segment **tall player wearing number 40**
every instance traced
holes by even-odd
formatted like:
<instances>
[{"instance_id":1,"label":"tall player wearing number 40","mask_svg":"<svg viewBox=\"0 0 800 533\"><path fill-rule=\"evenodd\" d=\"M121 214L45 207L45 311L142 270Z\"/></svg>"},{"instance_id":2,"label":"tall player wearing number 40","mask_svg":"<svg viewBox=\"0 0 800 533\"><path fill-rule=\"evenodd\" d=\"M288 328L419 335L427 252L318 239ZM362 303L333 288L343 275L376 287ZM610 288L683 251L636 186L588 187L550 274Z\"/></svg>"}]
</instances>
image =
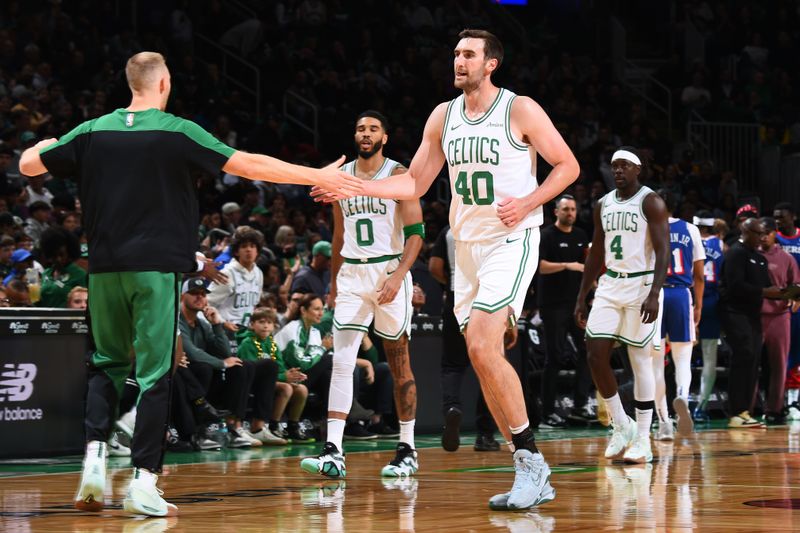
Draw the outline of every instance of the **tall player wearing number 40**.
<instances>
[{"instance_id":1,"label":"tall player wearing number 40","mask_svg":"<svg viewBox=\"0 0 800 533\"><path fill-rule=\"evenodd\" d=\"M359 346L373 319L375 333L382 338L387 359L394 381L394 395L400 426L400 434L396 457L380 471L385 477L404 477L415 474L419 466L414 443L414 428L416 405L416 387L410 364L408 348L412 313L411 299L413 288L410 270L423 244L424 229L420 204L417 199L397 201L363 196L342 200L333 206L334 224L331 288L328 305L334 308L334 355L329 397L327 440L319 456L302 460L301 467L306 471L333 477L344 477L346 473L342 444L345 422L353 400L353 376ZM346 172L366 181L378 182L406 171L405 167L383 155L383 147L388 139L386 118L379 112L370 110L363 113L357 118L354 137L358 158L342 166Z\"/></svg>"},{"instance_id":2,"label":"tall player wearing number 40","mask_svg":"<svg viewBox=\"0 0 800 533\"><path fill-rule=\"evenodd\" d=\"M427 191L444 164L448 163L451 187L450 224L456 242L454 312L466 338L467 350L490 410L512 451L516 477L511 491L493 496L488 503L494 509L524 509L553 500L556 493L550 483L550 468L537 448L528 418L519 377L504 356L504 337L511 324L510 334L516 334L515 322L538 263L539 226L543 223L542 205L557 196L578 177L578 162L542 108L530 98L518 96L493 84L490 77L503 61L503 48L496 36L482 30L463 30L454 51L454 84L463 94L436 107L426 123L423 138L407 173L365 183L362 195L403 200L419 198ZM554 168L540 186L535 176L537 152ZM326 199L337 197L319 189L313 193Z\"/></svg>"}]
</instances>

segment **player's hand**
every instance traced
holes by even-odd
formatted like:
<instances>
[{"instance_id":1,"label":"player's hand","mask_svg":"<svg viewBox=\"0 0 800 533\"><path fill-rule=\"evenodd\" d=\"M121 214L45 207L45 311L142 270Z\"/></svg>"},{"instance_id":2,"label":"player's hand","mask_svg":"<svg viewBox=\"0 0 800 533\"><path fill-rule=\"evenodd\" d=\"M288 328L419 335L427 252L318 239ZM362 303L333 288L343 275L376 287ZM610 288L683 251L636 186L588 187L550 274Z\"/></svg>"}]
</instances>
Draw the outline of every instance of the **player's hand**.
<instances>
[{"instance_id":1,"label":"player's hand","mask_svg":"<svg viewBox=\"0 0 800 533\"><path fill-rule=\"evenodd\" d=\"M642 322L645 324L653 323L659 315L659 297L658 293L650 293L641 306L641 314Z\"/></svg>"},{"instance_id":2,"label":"player's hand","mask_svg":"<svg viewBox=\"0 0 800 533\"><path fill-rule=\"evenodd\" d=\"M515 227L532 209L525 198L508 198L498 202L498 206L496 212L502 223L508 227Z\"/></svg>"},{"instance_id":3,"label":"player's hand","mask_svg":"<svg viewBox=\"0 0 800 533\"><path fill-rule=\"evenodd\" d=\"M325 191L335 200L356 196L362 193L364 182L365 181L339 169L345 161L345 156L341 156L338 160L316 171L315 184L321 189ZM312 189L312 197L315 196Z\"/></svg>"},{"instance_id":4,"label":"player's hand","mask_svg":"<svg viewBox=\"0 0 800 533\"><path fill-rule=\"evenodd\" d=\"M586 327L588 315L588 306L586 303L586 298L581 298L579 295L576 305L574 313L575 322L577 326L581 329L585 329Z\"/></svg>"},{"instance_id":5,"label":"player's hand","mask_svg":"<svg viewBox=\"0 0 800 533\"><path fill-rule=\"evenodd\" d=\"M203 258L203 268L200 272L201 277L219 284L228 284L228 276L216 268L223 263L214 261L208 258Z\"/></svg>"},{"instance_id":6,"label":"player's hand","mask_svg":"<svg viewBox=\"0 0 800 533\"><path fill-rule=\"evenodd\" d=\"M242 360L237 357L232 357L227 358L223 360L223 363L225 368L229 368L235 366L242 366Z\"/></svg>"},{"instance_id":7,"label":"player's hand","mask_svg":"<svg viewBox=\"0 0 800 533\"><path fill-rule=\"evenodd\" d=\"M518 329L516 325L506 329L504 333L504 346L505 350L509 350L513 348L517 344L518 340Z\"/></svg>"},{"instance_id":8,"label":"player's hand","mask_svg":"<svg viewBox=\"0 0 800 533\"><path fill-rule=\"evenodd\" d=\"M693 318L695 327L698 327L701 320L702 314L702 308L700 307L694 307L693 312Z\"/></svg>"},{"instance_id":9,"label":"player's hand","mask_svg":"<svg viewBox=\"0 0 800 533\"><path fill-rule=\"evenodd\" d=\"M386 279L382 285L377 288L378 297L377 301L378 305L390 303L394 300L403 282L403 277L398 276L396 271Z\"/></svg>"}]
</instances>

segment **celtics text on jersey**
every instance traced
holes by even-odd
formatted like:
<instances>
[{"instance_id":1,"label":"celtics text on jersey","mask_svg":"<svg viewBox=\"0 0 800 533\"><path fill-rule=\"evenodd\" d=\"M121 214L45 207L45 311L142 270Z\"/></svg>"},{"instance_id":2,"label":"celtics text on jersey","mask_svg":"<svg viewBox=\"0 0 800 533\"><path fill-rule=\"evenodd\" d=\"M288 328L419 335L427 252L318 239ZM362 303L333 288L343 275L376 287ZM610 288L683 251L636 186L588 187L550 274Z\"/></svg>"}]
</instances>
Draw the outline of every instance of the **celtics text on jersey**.
<instances>
[{"instance_id":1,"label":"celtics text on jersey","mask_svg":"<svg viewBox=\"0 0 800 533\"><path fill-rule=\"evenodd\" d=\"M472 120L467 117L464 110L464 94L448 103L442 133L442 148L448 164L451 188L450 225L456 240L473 242L501 238L512 232L540 226L543 221L541 206L529 214L513 228L506 227L496 214L497 203L505 199L524 197L537 188L535 172L535 151L515 138L511 130L511 108L516 95L512 92L501 88L487 112L479 118Z\"/></svg>"},{"instance_id":2,"label":"celtics text on jersey","mask_svg":"<svg viewBox=\"0 0 800 533\"><path fill-rule=\"evenodd\" d=\"M655 254L648 229L647 220L643 211L643 201L653 190L643 185L636 194L625 200L618 199L616 190L609 192L600 200L601 208L601 223L605 236L605 265L607 269L620 273L628 274L653 270L655 263Z\"/></svg>"},{"instance_id":3,"label":"celtics text on jersey","mask_svg":"<svg viewBox=\"0 0 800 533\"><path fill-rule=\"evenodd\" d=\"M357 196L339 201L344 223L344 236L341 256L350 259L363 259L402 254L404 243L403 225L397 201L364 196ZM393 171L401 164L387 157L372 179L379 180L391 176ZM344 164L342 170L356 176L356 160Z\"/></svg>"}]
</instances>

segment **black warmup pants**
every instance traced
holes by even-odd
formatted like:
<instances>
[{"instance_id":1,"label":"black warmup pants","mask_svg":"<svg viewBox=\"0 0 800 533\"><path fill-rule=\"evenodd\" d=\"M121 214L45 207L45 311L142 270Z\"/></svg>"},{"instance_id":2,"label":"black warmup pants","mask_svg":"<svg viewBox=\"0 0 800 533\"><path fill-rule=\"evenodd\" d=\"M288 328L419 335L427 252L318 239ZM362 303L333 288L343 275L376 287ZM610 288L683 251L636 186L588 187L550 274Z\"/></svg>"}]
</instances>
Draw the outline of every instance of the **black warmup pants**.
<instances>
[{"instance_id":1,"label":"black warmup pants","mask_svg":"<svg viewBox=\"0 0 800 533\"><path fill-rule=\"evenodd\" d=\"M443 310L443 330L442 335L443 349L441 363L441 379L443 415L453 406L463 411L460 396L461 386L464 374L470 363L465 339L461 332L452 308L445 306ZM485 401L482 391L479 389L475 410L476 414L476 426L479 434L492 435L497 427Z\"/></svg>"},{"instance_id":2,"label":"black warmup pants","mask_svg":"<svg viewBox=\"0 0 800 533\"><path fill-rule=\"evenodd\" d=\"M245 366L235 366L224 369L216 369L208 364L197 362L192 362L189 368L196 378L203 390L208 391L206 396L215 406L219 406L230 411L235 416L241 419L246 416L247 399L252 381L252 373L247 370Z\"/></svg>"},{"instance_id":3,"label":"black warmup pants","mask_svg":"<svg viewBox=\"0 0 800 533\"><path fill-rule=\"evenodd\" d=\"M197 429L194 411L195 402L199 399L205 397L207 393L193 373L189 368L179 367L173 377L172 416L172 424L178 432L181 439L188 441Z\"/></svg>"},{"instance_id":4,"label":"black warmup pants","mask_svg":"<svg viewBox=\"0 0 800 533\"><path fill-rule=\"evenodd\" d=\"M379 362L373 365L375 377L374 381L370 386L366 383L363 372L356 368L356 372L360 378L356 382L359 388L354 390L354 397L359 399L363 406L373 409L377 414L386 415L393 413L393 391L394 383L389 365L385 362Z\"/></svg>"},{"instance_id":5,"label":"black warmup pants","mask_svg":"<svg viewBox=\"0 0 800 533\"><path fill-rule=\"evenodd\" d=\"M563 366L563 355L568 332L574 341L577 353L575 381L573 398L575 407L579 408L587 403L592 381L587 361L585 341L585 331L580 329L575 322L573 314L574 306L564 305L549 307L541 307L540 312L544 328L546 355L542 376L542 416L546 417L554 412L558 381L558 374Z\"/></svg>"},{"instance_id":6,"label":"black warmup pants","mask_svg":"<svg viewBox=\"0 0 800 533\"><path fill-rule=\"evenodd\" d=\"M722 327L732 351L729 367L728 389L730 417L749 409L753 400L759 372L758 371L763 341L762 336L761 316L758 312L751 315L726 309L720 309L720 315Z\"/></svg>"}]
</instances>

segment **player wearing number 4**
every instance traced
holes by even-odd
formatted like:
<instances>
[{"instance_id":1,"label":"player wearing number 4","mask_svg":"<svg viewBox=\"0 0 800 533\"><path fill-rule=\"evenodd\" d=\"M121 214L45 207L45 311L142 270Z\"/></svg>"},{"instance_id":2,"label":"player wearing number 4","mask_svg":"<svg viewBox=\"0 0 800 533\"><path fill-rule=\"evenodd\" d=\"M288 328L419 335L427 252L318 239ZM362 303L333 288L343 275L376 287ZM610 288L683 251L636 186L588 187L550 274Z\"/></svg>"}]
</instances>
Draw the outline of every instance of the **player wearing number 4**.
<instances>
[{"instance_id":1,"label":"player wearing number 4","mask_svg":"<svg viewBox=\"0 0 800 533\"><path fill-rule=\"evenodd\" d=\"M693 423L688 404L688 398L691 381L691 358L696 329L700 323L704 291L704 266L706 255L699 229L694 225L680 219L669 217L670 262L664 287L664 299L661 320L661 337L664 342L669 339L672 357L675 367L676 395L673 404L677 420L679 434L688 435L693 431ZM653 365L656 382L656 412L660 421L656 440L673 440L673 427L668 412L664 374L665 350L653 350ZM674 196L668 191L663 189L658 191L671 214L676 208Z\"/></svg>"},{"instance_id":2,"label":"player wearing number 4","mask_svg":"<svg viewBox=\"0 0 800 533\"><path fill-rule=\"evenodd\" d=\"M537 448L528 418L519 377L504 356L504 336L509 328L516 334L515 322L538 263L539 227L543 222L542 205L560 194L579 174L579 164L545 112L532 100L493 85L491 75L502 64L503 48L497 37L483 30L463 30L454 52L454 84L464 94L435 108L425 126L423 138L406 174L366 183L363 194L380 198L417 199L427 191L444 164L448 163L451 187L450 225L456 242L454 293L454 312L466 338L467 350L490 410L513 453L515 480L511 491L493 496L488 503L493 509L524 509L552 500L556 494L550 483L550 469ZM539 187L535 174L537 152L554 168ZM330 200L330 193L317 190L314 194Z\"/></svg>"},{"instance_id":3,"label":"player wearing number 4","mask_svg":"<svg viewBox=\"0 0 800 533\"><path fill-rule=\"evenodd\" d=\"M417 199L397 201L363 196L342 200L333 207L334 225L331 287L328 304L334 308L334 355L329 398L327 441L318 457L304 459L300 466L307 471L333 477L344 477L346 473L342 443L345 422L353 399L353 375L359 346L373 319L376 334L382 338L387 359L394 381L394 395L400 426L400 436L395 458L381 470L381 475L389 477L402 477L413 475L419 467L414 442L414 428L416 405L416 387L410 364L408 347L412 310L411 299L413 288L410 270L422 246L424 235L421 206ZM383 146L388 141L386 117L375 111L365 111L356 119L355 142L358 158L345 164L343 170L366 181L379 182L406 171L405 167L383 155Z\"/></svg>"},{"instance_id":4,"label":"player wearing number 4","mask_svg":"<svg viewBox=\"0 0 800 533\"><path fill-rule=\"evenodd\" d=\"M576 305L575 316L579 326L586 329L588 361L597 389L604 399L612 419L613 432L604 456L610 459L621 455L628 463L650 463L653 457L650 440L650 429L654 407L655 383L651 355L651 345L661 346L658 320L662 289L669 259L669 233L668 214L662 199L649 188L640 184L641 161L632 147L621 147L612 156L611 165L616 187L598 202L594 211L594 233ZM635 422L626 414L617 391L617 383L610 364L611 351L616 341L626 345L634 376ZM587 313L587 297L604 264L606 273L600 277L591 311Z\"/></svg>"}]
</instances>

